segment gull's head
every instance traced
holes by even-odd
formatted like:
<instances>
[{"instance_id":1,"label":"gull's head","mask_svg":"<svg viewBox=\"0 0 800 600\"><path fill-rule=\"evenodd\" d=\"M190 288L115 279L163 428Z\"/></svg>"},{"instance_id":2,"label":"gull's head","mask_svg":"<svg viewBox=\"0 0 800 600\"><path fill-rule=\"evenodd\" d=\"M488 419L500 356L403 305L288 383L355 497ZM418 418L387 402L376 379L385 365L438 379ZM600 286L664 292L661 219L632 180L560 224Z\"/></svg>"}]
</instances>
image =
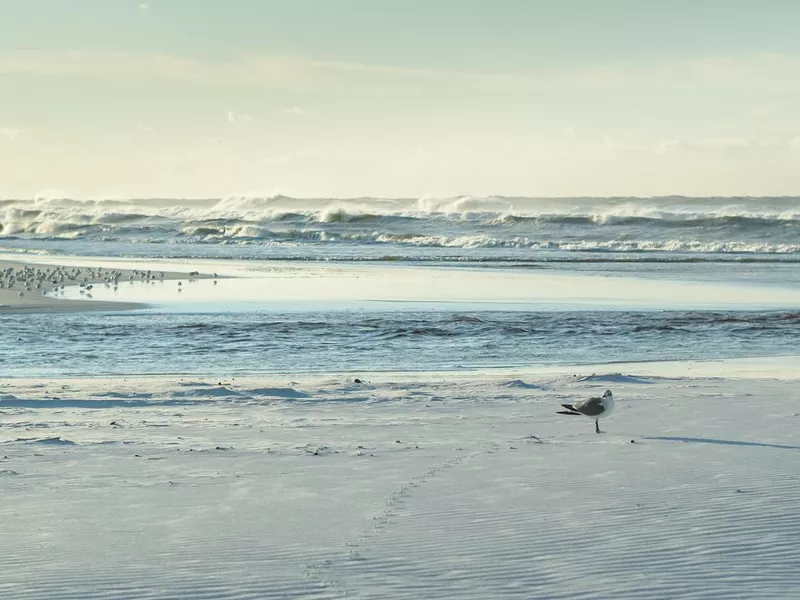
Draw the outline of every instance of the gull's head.
<instances>
[{"instance_id":1,"label":"gull's head","mask_svg":"<svg viewBox=\"0 0 800 600\"><path fill-rule=\"evenodd\" d=\"M613 393L609 390L606 390L601 397L609 399L613 397L612 394Z\"/></svg>"}]
</instances>

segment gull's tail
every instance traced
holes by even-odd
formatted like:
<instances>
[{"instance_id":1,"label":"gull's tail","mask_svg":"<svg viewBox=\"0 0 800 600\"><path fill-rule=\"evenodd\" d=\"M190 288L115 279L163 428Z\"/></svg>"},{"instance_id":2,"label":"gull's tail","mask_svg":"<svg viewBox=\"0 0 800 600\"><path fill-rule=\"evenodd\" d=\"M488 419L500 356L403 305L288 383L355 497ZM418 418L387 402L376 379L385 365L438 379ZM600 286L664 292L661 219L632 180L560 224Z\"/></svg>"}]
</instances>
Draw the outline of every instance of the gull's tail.
<instances>
[{"instance_id":1,"label":"gull's tail","mask_svg":"<svg viewBox=\"0 0 800 600\"><path fill-rule=\"evenodd\" d=\"M574 409L573 405L566 404L562 404L563 407L567 409L566 411L557 411L557 414L574 415L578 415L582 414L578 412Z\"/></svg>"}]
</instances>

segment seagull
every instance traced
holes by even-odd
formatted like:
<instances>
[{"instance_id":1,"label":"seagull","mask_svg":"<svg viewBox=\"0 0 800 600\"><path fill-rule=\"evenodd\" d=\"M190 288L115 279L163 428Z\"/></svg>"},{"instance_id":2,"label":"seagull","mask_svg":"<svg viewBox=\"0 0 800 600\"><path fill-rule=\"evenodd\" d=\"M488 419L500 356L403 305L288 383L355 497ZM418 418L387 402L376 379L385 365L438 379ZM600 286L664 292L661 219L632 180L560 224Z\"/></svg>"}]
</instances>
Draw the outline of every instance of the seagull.
<instances>
[{"instance_id":1,"label":"seagull","mask_svg":"<svg viewBox=\"0 0 800 600\"><path fill-rule=\"evenodd\" d=\"M614 408L614 400L611 390L606 390L601 397L594 397L571 404L562 404L562 406L568 410L562 411L558 411L558 414L573 415L584 415L594 420L596 427L596 433L602 433L599 427L599 418L609 416Z\"/></svg>"}]
</instances>

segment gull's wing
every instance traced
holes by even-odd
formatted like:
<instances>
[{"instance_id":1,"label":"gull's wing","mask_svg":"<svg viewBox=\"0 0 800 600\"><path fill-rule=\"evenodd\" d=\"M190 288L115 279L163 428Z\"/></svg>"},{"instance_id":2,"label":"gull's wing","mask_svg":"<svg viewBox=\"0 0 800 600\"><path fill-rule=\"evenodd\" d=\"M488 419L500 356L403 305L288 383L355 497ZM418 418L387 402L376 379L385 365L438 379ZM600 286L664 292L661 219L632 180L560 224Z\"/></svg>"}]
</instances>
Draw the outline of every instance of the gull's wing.
<instances>
[{"instance_id":1,"label":"gull's wing","mask_svg":"<svg viewBox=\"0 0 800 600\"><path fill-rule=\"evenodd\" d=\"M603 403L603 398L599 397L594 397L572 404L575 410L587 416L598 416L605 412L605 407Z\"/></svg>"}]
</instances>

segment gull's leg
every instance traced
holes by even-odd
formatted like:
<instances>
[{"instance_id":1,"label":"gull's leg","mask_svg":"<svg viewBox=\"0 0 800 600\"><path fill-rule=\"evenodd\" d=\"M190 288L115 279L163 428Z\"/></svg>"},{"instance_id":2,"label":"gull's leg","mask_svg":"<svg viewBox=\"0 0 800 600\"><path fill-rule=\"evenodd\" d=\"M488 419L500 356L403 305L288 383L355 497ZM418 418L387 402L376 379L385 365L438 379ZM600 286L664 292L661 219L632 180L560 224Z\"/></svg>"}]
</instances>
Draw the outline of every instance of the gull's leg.
<instances>
[{"instance_id":1,"label":"gull's leg","mask_svg":"<svg viewBox=\"0 0 800 600\"><path fill-rule=\"evenodd\" d=\"M599 420L597 419L595 420L596 428L596 433L602 433L599 427Z\"/></svg>"}]
</instances>

